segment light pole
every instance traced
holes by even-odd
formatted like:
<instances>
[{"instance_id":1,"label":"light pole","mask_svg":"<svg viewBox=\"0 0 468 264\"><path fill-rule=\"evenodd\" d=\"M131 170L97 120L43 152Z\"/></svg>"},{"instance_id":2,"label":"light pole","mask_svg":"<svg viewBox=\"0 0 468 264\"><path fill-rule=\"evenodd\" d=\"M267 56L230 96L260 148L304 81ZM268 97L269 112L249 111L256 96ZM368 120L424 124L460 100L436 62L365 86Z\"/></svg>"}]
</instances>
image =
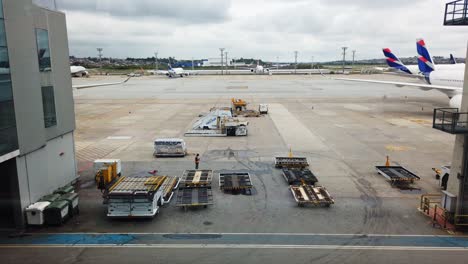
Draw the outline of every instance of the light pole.
<instances>
[{"instance_id":1,"label":"light pole","mask_svg":"<svg viewBox=\"0 0 468 264\"><path fill-rule=\"evenodd\" d=\"M158 71L158 52L153 53L155 54L155 70Z\"/></svg>"},{"instance_id":2,"label":"light pole","mask_svg":"<svg viewBox=\"0 0 468 264\"><path fill-rule=\"evenodd\" d=\"M225 55L225 67L226 75L228 73L227 70L229 65L228 64L228 53L226 50Z\"/></svg>"},{"instance_id":3,"label":"light pole","mask_svg":"<svg viewBox=\"0 0 468 264\"><path fill-rule=\"evenodd\" d=\"M277 59L277 63L276 68L278 72L279 66L279 56L277 56L276 59Z\"/></svg>"},{"instance_id":4,"label":"light pole","mask_svg":"<svg viewBox=\"0 0 468 264\"><path fill-rule=\"evenodd\" d=\"M352 66L354 69L355 57L356 50L353 50L352 53L353 54L352 59Z\"/></svg>"},{"instance_id":5,"label":"light pole","mask_svg":"<svg viewBox=\"0 0 468 264\"><path fill-rule=\"evenodd\" d=\"M349 48L347 47L342 47L343 51L343 61L342 72L344 75L345 71L345 67L346 55L346 50Z\"/></svg>"},{"instance_id":6,"label":"light pole","mask_svg":"<svg viewBox=\"0 0 468 264\"><path fill-rule=\"evenodd\" d=\"M295 59L294 74L298 73L297 72L297 63L298 51L294 51Z\"/></svg>"},{"instance_id":7,"label":"light pole","mask_svg":"<svg viewBox=\"0 0 468 264\"><path fill-rule=\"evenodd\" d=\"M101 62L103 54L103 48L97 48L99 60L100 73L102 76L102 62Z\"/></svg>"},{"instance_id":8,"label":"light pole","mask_svg":"<svg viewBox=\"0 0 468 264\"><path fill-rule=\"evenodd\" d=\"M311 59L311 71L313 68L314 60L314 56L312 56Z\"/></svg>"},{"instance_id":9,"label":"light pole","mask_svg":"<svg viewBox=\"0 0 468 264\"><path fill-rule=\"evenodd\" d=\"M222 75L224 74L223 69L223 57L225 48L219 48L221 55L221 75Z\"/></svg>"},{"instance_id":10,"label":"light pole","mask_svg":"<svg viewBox=\"0 0 468 264\"><path fill-rule=\"evenodd\" d=\"M192 72L194 69L194 58L192 56Z\"/></svg>"}]
</instances>

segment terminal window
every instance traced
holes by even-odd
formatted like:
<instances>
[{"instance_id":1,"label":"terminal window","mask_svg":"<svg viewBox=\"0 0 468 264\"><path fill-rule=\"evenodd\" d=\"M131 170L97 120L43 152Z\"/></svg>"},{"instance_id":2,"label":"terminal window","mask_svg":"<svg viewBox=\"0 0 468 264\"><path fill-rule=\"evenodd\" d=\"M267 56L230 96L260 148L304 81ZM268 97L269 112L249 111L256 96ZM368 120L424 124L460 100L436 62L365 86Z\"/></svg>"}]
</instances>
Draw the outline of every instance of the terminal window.
<instances>
[{"instance_id":1,"label":"terminal window","mask_svg":"<svg viewBox=\"0 0 468 264\"><path fill-rule=\"evenodd\" d=\"M2 1L0 0L0 156L7 154L18 149L18 142L17 137L15 113L13 99L12 87L10 75L10 69L9 60L3 16Z\"/></svg>"},{"instance_id":2,"label":"terminal window","mask_svg":"<svg viewBox=\"0 0 468 264\"><path fill-rule=\"evenodd\" d=\"M54 126L57 124L54 93L54 87L52 86L43 86L42 89L43 113L44 111L44 123L46 128Z\"/></svg>"},{"instance_id":3,"label":"terminal window","mask_svg":"<svg viewBox=\"0 0 468 264\"><path fill-rule=\"evenodd\" d=\"M36 34L37 50L38 54L39 68L41 72L46 72L51 71L51 61L50 57L49 38L48 31L44 29L36 29Z\"/></svg>"}]
</instances>

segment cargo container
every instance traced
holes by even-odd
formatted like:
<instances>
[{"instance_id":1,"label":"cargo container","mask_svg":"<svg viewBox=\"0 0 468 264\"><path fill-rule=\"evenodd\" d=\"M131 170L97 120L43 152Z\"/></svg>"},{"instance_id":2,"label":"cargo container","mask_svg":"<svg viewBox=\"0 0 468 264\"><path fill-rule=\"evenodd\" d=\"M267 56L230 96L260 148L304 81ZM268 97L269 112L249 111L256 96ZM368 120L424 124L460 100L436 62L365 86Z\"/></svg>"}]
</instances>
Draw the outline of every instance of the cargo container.
<instances>
[{"instance_id":1,"label":"cargo container","mask_svg":"<svg viewBox=\"0 0 468 264\"><path fill-rule=\"evenodd\" d=\"M155 176L133 177L128 177L122 176L116 183L111 186L105 198L108 205L108 209L107 216L114 218L120 217L124 218L131 217L154 217L159 212L159 208L163 203L163 196L165 192L166 186L170 182L166 182L166 176Z\"/></svg>"}]
</instances>

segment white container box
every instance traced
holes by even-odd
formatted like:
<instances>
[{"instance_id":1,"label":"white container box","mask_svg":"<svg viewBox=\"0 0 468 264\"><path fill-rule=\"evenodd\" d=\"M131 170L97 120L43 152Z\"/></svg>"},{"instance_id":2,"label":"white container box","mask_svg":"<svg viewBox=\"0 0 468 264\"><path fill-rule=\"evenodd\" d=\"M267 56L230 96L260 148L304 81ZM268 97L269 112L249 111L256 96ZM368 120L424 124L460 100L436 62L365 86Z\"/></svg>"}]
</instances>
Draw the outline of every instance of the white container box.
<instances>
[{"instance_id":1,"label":"white container box","mask_svg":"<svg viewBox=\"0 0 468 264\"><path fill-rule=\"evenodd\" d=\"M267 114L268 112L268 105L266 104L259 104L259 110L260 114Z\"/></svg>"},{"instance_id":2,"label":"white container box","mask_svg":"<svg viewBox=\"0 0 468 264\"><path fill-rule=\"evenodd\" d=\"M184 140L179 138L162 138L154 140L154 156L156 157L167 156L180 156L182 157L186 155L187 151L186 144Z\"/></svg>"},{"instance_id":3,"label":"white container box","mask_svg":"<svg viewBox=\"0 0 468 264\"><path fill-rule=\"evenodd\" d=\"M44 217L43 212L45 208L49 205L50 205L50 202L37 202L33 204L32 204L26 208L25 212L26 210L27 221L29 225L43 225L44 223Z\"/></svg>"},{"instance_id":4,"label":"white container box","mask_svg":"<svg viewBox=\"0 0 468 264\"><path fill-rule=\"evenodd\" d=\"M94 171L95 175L102 167L108 166L115 162L116 164L117 173L120 177L121 173L121 160L119 159L98 159L94 161Z\"/></svg>"}]
</instances>

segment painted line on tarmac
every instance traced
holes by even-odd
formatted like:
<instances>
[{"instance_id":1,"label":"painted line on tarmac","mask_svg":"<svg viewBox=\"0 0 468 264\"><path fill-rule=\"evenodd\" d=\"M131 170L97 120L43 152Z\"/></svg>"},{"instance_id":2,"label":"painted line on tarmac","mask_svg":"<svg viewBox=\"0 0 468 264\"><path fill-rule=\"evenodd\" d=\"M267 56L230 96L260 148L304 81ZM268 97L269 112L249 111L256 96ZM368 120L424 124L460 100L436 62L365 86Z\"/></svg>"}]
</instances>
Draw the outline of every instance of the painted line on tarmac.
<instances>
[{"instance_id":1,"label":"painted line on tarmac","mask_svg":"<svg viewBox=\"0 0 468 264\"><path fill-rule=\"evenodd\" d=\"M395 251L468 251L468 247L422 247L390 246L350 246L342 245L344 246L336 245L281 245L259 244L73 244L41 245L30 245L27 244L23 245L0 245L0 248L152 248L175 249L294 249L329 250L372 250Z\"/></svg>"},{"instance_id":2,"label":"painted line on tarmac","mask_svg":"<svg viewBox=\"0 0 468 264\"><path fill-rule=\"evenodd\" d=\"M241 248L301 248L318 249L322 248L341 249L385 249L400 250L404 249L419 250L436 249L445 250L450 248L458 250L468 250L468 237L446 236L385 235L367 234L360 235L352 234L341 235L333 234L293 234L283 233L279 234L255 233L237 233L231 234L217 233L146 233L118 233L114 234L104 233L54 233L50 234L38 233L31 233L18 236L0 237L0 247L130 247L155 247L192 248L229 247L228 245Z\"/></svg>"},{"instance_id":3,"label":"painted line on tarmac","mask_svg":"<svg viewBox=\"0 0 468 264\"><path fill-rule=\"evenodd\" d=\"M121 232L69 232L65 233L43 232L38 233L25 233L28 235L89 235L253 235L268 236L272 235L285 236L340 236L363 237L427 237L442 238L446 237L451 238L455 237L458 238L468 238L468 235L429 235L407 234L376 234L354 233L313 233L223 233L175 233L153 232L131 232L127 233Z\"/></svg>"}]
</instances>

